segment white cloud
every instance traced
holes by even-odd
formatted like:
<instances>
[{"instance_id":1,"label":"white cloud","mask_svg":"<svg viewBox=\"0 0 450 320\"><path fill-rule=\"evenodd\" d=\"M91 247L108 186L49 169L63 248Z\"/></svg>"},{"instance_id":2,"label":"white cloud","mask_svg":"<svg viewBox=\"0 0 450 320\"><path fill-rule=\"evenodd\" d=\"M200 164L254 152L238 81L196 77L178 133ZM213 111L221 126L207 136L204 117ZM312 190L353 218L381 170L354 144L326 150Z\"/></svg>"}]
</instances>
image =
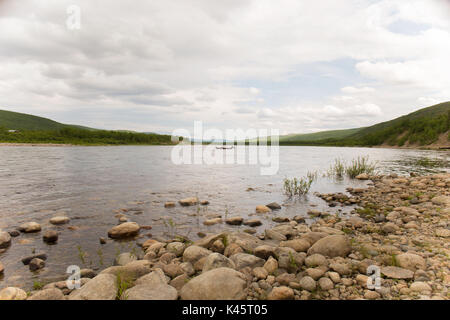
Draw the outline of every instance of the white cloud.
<instances>
[{"instance_id":1,"label":"white cloud","mask_svg":"<svg viewBox=\"0 0 450 320\"><path fill-rule=\"evenodd\" d=\"M30 0L16 1L8 0L0 3L0 105L8 109L48 116L58 120L108 128L124 128L147 131L167 131L180 126L189 126L198 119L223 127L270 126L293 132L297 131L366 125L404 114L431 102L450 99L450 13L448 1L358 0L341 1L327 0L313 2L293 0L240 0L220 1L198 0L148 1L129 5L120 0L50 0L46 1ZM275 88L279 83L289 86L295 77L310 76L308 66L342 60L356 61L354 65L331 72L319 70L312 75L318 88L327 87L326 79L333 79L339 84L334 92L311 98L298 96L286 99L285 95L296 93ZM71 3L81 7L81 30L70 31L65 27L66 9ZM388 28L399 20L427 27L416 34L404 34L393 32Z\"/></svg>"}]
</instances>

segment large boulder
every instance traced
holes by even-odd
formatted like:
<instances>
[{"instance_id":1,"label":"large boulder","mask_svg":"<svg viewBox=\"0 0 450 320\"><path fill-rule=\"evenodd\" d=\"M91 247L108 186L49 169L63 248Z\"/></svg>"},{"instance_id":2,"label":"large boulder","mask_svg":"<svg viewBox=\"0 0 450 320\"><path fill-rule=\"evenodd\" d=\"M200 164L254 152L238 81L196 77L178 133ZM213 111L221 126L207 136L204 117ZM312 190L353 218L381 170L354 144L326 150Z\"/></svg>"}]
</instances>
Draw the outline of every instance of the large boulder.
<instances>
[{"instance_id":1,"label":"large boulder","mask_svg":"<svg viewBox=\"0 0 450 320\"><path fill-rule=\"evenodd\" d=\"M219 253L211 253L206 259L204 263L202 271L206 272L213 269L218 268L224 267L234 269L235 267L235 263L230 259L223 255Z\"/></svg>"},{"instance_id":2,"label":"large boulder","mask_svg":"<svg viewBox=\"0 0 450 320\"><path fill-rule=\"evenodd\" d=\"M89 281L79 289L73 291L69 296L69 300L115 300L117 295L118 288L118 284L117 277L111 274L105 273L101 273Z\"/></svg>"},{"instance_id":3,"label":"large boulder","mask_svg":"<svg viewBox=\"0 0 450 320\"><path fill-rule=\"evenodd\" d=\"M152 271L150 262L146 260L138 260L129 263L124 266L113 266L105 269L99 274L111 274L122 279L129 281L133 281L151 272Z\"/></svg>"},{"instance_id":4,"label":"large boulder","mask_svg":"<svg viewBox=\"0 0 450 320\"><path fill-rule=\"evenodd\" d=\"M19 226L18 230L25 233L32 233L41 231L41 225L35 222L28 222Z\"/></svg>"},{"instance_id":5,"label":"large boulder","mask_svg":"<svg viewBox=\"0 0 450 320\"><path fill-rule=\"evenodd\" d=\"M308 251L308 256L316 253L332 258L337 257L344 257L348 255L351 251L351 247L349 239L345 236L341 235L330 235L321 239L314 243Z\"/></svg>"},{"instance_id":6,"label":"large boulder","mask_svg":"<svg viewBox=\"0 0 450 320\"><path fill-rule=\"evenodd\" d=\"M25 300L27 297L27 293L23 290L19 288L15 287L7 287L5 288L0 290L0 300Z\"/></svg>"},{"instance_id":7,"label":"large boulder","mask_svg":"<svg viewBox=\"0 0 450 320\"><path fill-rule=\"evenodd\" d=\"M292 240L282 241L280 244L281 247L288 247L293 249L298 252L305 252L311 247L310 242L304 239L294 239Z\"/></svg>"},{"instance_id":8,"label":"large boulder","mask_svg":"<svg viewBox=\"0 0 450 320\"><path fill-rule=\"evenodd\" d=\"M182 300L242 300L246 298L246 294L245 290L247 283L243 274L235 270L228 268L218 268L206 272L194 278L182 287L180 294Z\"/></svg>"},{"instance_id":9,"label":"large boulder","mask_svg":"<svg viewBox=\"0 0 450 320\"><path fill-rule=\"evenodd\" d=\"M186 262L190 262L193 264L202 258L209 256L212 252L212 251L202 247L194 245L193 245L186 248L183 253L183 261Z\"/></svg>"},{"instance_id":10,"label":"large boulder","mask_svg":"<svg viewBox=\"0 0 450 320\"><path fill-rule=\"evenodd\" d=\"M65 297L61 290L57 288L49 288L42 290L38 291L31 296L28 300L63 300L66 298Z\"/></svg>"},{"instance_id":11,"label":"large boulder","mask_svg":"<svg viewBox=\"0 0 450 320\"><path fill-rule=\"evenodd\" d=\"M137 285L131 288L126 290L121 297L122 300L177 300L178 294L177 290L173 287L169 285L165 284L150 285L146 284L140 284L142 285Z\"/></svg>"},{"instance_id":12,"label":"large boulder","mask_svg":"<svg viewBox=\"0 0 450 320\"><path fill-rule=\"evenodd\" d=\"M410 270L398 267L392 266L386 266L381 269L381 273L387 277L387 278L398 279L412 279L414 276L414 272Z\"/></svg>"},{"instance_id":13,"label":"large boulder","mask_svg":"<svg viewBox=\"0 0 450 320\"><path fill-rule=\"evenodd\" d=\"M426 263L425 259L418 255L410 253L403 253L396 256L396 261L399 267L400 267L414 271L419 270L417 269L424 270L426 269Z\"/></svg>"},{"instance_id":14,"label":"large boulder","mask_svg":"<svg viewBox=\"0 0 450 320\"><path fill-rule=\"evenodd\" d=\"M115 226L108 231L108 235L110 238L117 239L131 237L137 235L140 229L140 227L137 223L133 222L126 222L119 225Z\"/></svg>"},{"instance_id":15,"label":"large boulder","mask_svg":"<svg viewBox=\"0 0 450 320\"><path fill-rule=\"evenodd\" d=\"M8 232L0 231L0 249L6 248L10 246L11 242L11 237L9 233Z\"/></svg>"},{"instance_id":16,"label":"large boulder","mask_svg":"<svg viewBox=\"0 0 450 320\"><path fill-rule=\"evenodd\" d=\"M253 255L244 253L236 253L231 256L230 259L234 262L236 270L240 270L246 267L250 267L252 269L254 268L263 266L265 262L264 260Z\"/></svg>"}]
</instances>

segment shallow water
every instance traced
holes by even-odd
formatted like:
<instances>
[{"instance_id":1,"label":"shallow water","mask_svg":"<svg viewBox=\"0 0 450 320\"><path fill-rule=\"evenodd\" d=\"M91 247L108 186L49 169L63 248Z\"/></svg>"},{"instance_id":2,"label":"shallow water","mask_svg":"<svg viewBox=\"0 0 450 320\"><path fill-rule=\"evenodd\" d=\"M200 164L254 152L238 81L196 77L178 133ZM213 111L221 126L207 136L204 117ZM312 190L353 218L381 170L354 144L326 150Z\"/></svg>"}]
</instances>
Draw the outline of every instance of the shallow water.
<instances>
[{"instance_id":1,"label":"shallow water","mask_svg":"<svg viewBox=\"0 0 450 320\"><path fill-rule=\"evenodd\" d=\"M46 282L63 277L68 265L100 269L111 265L117 253L136 250L135 241L110 241L105 245L100 245L98 237L106 237L109 229L119 221L115 216L120 209L138 209L143 212L135 211L122 212L131 220L143 225L152 225L152 230L141 232L144 240L149 236L166 238L173 234L183 235L196 240L198 231L213 232L227 228L232 229L247 228L221 225L207 227L202 224L207 214L217 213L228 216L239 215L245 218L252 216L257 205L275 201L286 206L270 215L258 215L264 224L256 229L260 232L273 223L270 218L275 214L282 216L306 215L307 210L313 206L325 211L348 210L352 208L329 208L324 201L313 195L315 190L322 193L344 191L346 187L366 184L358 181L336 181L319 175L308 196L295 201L288 199L282 192L283 177L302 177L309 171L325 172L338 156L348 162L359 156L369 156L371 161L377 161L380 172L401 174L449 171L449 158L450 152L368 148L290 147L280 147L280 165L277 175L262 176L258 165L174 165L171 160L172 147L158 146L81 147L0 147L0 229L11 230L24 222L35 221L42 225L43 231L54 228L60 232L58 244L48 245L42 242L42 233L21 235L12 239L12 246L0 255L0 260L5 267L5 273L0 282L0 288L11 285L30 288L34 281ZM48 255L45 269L35 273L30 272L21 262L21 258L44 250ZM164 202L177 200L196 195L202 200L210 200L210 206L164 209ZM72 221L67 225L57 227L47 223L51 217L63 211ZM69 226L77 228L70 231ZM250 187L255 191L246 191Z\"/></svg>"}]
</instances>

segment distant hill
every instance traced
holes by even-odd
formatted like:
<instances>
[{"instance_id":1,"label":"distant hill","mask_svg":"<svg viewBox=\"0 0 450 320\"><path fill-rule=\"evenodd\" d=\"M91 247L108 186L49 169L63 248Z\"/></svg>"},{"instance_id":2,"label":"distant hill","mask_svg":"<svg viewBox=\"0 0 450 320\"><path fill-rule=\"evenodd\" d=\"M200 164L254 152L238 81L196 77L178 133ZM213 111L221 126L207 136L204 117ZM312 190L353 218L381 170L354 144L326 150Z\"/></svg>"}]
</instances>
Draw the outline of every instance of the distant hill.
<instances>
[{"instance_id":1,"label":"distant hill","mask_svg":"<svg viewBox=\"0 0 450 320\"><path fill-rule=\"evenodd\" d=\"M45 118L28 114L2 110L0 110L0 127L12 130L32 130L36 131L41 130L55 130L65 128L77 128L89 130L94 130L94 129L86 127L81 126L64 124Z\"/></svg>"},{"instance_id":2,"label":"distant hill","mask_svg":"<svg viewBox=\"0 0 450 320\"><path fill-rule=\"evenodd\" d=\"M170 135L162 135L151 133L142 133L124 130L100 130L77 125L63 124L46 118L15 112L0 110L0 142L17 143L46 143L65 144L88 145L161 145L172 144ZM9 130L17 130L17 132L9 132Z\"/></svg>"},{"instance_id":3,"label":"distant hill","mask_svg":"<svg viewBox=\"0 0 450 320\"><path fill-rule=\"evenodd\" d=\"M410 147L435 145L435 147L450 147L450 143L448 134L450 127L450 102L445 102L430 107L424 108L404 116L368 127L344 130L327 131L310 134L289 135L280 137L280 145L318 145L341 146L375 146L382 145L389 146Z\"/></svg>"},{"instance_id":4,"label":"distant hill","mask_svg":"<svg viewBox=\"0 0 450 320\"><path fill-rule=\"evenodd\" d=\"M317 133L301 134L295 134L280 136L280 142L284 142L307 141L314 141L333 138L345 138L362 130L364 128L355 128L353 129L335 130L316 132Z\"/></svg>"}]
</instances>

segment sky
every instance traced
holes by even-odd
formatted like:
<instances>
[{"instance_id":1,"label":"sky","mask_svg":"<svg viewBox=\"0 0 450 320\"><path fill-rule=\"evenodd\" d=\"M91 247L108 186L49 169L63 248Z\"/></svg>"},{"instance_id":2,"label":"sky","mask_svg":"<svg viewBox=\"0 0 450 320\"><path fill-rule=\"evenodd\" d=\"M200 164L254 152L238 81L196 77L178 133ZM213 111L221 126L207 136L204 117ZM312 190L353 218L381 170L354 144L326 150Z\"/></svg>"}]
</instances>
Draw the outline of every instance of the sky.
<instances>
[{"instance_id":1,"label":"sky","mask_svg":"<svg viewBox=\"0 0 450 320\"><path fill-rule=\"evenodd\" d=\"M192 129L195 121L203 121L205 128L230 129L278 129L282 134L301 133L366 126L391 119L437 103L450 100L450 0L318 0L172 0L168 1L78 0L0 0L0 109L39 115L61 122L106 129L124 129L148 132L168 133L181 128Z\"/></svg>"}]
</instances>

